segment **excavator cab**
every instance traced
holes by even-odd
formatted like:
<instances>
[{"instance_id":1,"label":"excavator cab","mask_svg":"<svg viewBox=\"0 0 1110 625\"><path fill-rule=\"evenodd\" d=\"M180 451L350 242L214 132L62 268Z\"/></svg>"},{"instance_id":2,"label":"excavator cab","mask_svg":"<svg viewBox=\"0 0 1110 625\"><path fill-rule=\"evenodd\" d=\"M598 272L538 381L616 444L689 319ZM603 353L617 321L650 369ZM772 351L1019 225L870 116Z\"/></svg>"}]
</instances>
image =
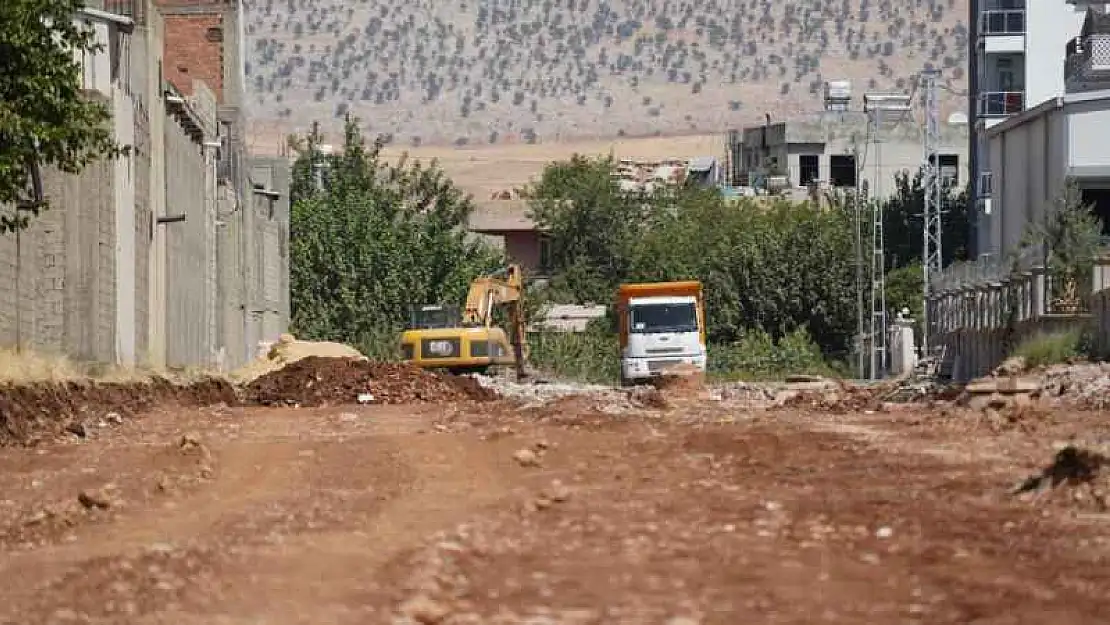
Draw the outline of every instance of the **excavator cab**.
<instances>
[{"instance_id":1,"label":"excavator cab","mask_svg":"<svg viewBox=\"0 0 1110 625\"><path fill-rule=\"evenodd\" d=\"M457 325L460 314L458 307L438 305L419 305L411 308L409 329L437 329L453 327Z\"/></svg>"},{"instance_id":2,"label":"excavator cab","mask_svg":"<svg viewBox=\"0 0 1110 625\"><path fill-rule=\"evenodd\" d=\"M524 331L521 305L523 285L519 267L511 266L497 274L478 278L470 286L465 308L460 316L457 308L440 305L419 305L411 310L409 327L401 336L401 349L404 362L423 368L445 369L454 373L483 372L494 366L515 366L519 378L524 378ZM493 324L493 310L507 305L513 332L512 336Z\"/></svg>"}]
</instances>

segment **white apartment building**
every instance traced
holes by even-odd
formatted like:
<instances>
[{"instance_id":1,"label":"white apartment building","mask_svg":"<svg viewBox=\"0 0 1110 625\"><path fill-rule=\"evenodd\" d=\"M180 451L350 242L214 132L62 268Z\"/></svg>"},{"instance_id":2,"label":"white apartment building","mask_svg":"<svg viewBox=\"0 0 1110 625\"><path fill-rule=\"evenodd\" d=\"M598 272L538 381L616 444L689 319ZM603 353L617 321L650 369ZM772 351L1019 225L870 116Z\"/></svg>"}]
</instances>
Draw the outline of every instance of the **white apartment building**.
<instances>
[{"instance_id":1,"label":"white apartment building","mask_svg":"<svg viewBox=\"0 0 1110 625\"><path fill-rule=\"evenodd\" d=\"M969 23L977 25L970 75L969 91L972 97L975 125L971 134L972 174L976 187L977 250L979 255L997 255L999 250L993 249L987 233L992 230L992 220L996 218L991 196L993 179L986 131L1006 118L1065 94L1065 62L1068 43L1078 34L1090 5L1097 4L1083 0L971 0Z\"/></svg>"}]
</instances>

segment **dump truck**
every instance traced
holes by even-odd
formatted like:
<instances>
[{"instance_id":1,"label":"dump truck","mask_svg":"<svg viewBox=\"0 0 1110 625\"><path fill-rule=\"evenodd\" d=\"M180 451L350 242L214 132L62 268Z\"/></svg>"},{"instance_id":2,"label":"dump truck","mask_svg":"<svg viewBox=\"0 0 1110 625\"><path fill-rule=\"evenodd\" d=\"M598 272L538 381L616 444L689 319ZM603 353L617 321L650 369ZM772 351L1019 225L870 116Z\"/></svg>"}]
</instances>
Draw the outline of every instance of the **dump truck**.
<instances>
[{"instance_id":1,"label":"dump truck","mask_svg":"<svg viewBox=\"0 0 1110 625\"><path fill-rule=\"evenodd\" d=\"M626 284L619 286L615 308L617 314L621 362L621 382L624 386L648 381L664 375L695 373L704 376L707 360L706 323L703 289L700 281L679 281L673 282Z\"/></svg>"},{"instance_id":2,"label":"dump truck","mask_svg":"<svg viewBox=\"0 0 1110 625\"><path fill-rule=\"evenodd\" d=\"M401 334L401 347L404 362L423 368L447 370L456 373L483 373L492 367L513 366L518 380L529 377L525 369L526 350L523 305L523 274L519 265L510 265L502 271L475 279L470 285L464 309L460 315L456 307L428 304L412 307L409 327ZM494 324L494 311L503 307L508 311L509 333Z\"/></svg>"}]
</instances>

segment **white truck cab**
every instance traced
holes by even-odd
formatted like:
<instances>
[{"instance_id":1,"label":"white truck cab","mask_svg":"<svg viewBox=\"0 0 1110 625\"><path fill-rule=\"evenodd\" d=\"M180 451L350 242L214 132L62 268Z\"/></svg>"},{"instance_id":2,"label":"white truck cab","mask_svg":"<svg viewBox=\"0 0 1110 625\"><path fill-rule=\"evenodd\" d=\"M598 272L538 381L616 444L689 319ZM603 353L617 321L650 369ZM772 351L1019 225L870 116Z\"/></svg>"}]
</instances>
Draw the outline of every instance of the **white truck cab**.
<instances>
[{"instance_id":1,"label":"white truck cab","mask_svg":"<svg viewBox=\"0 0 1110 625\"><path fill-rule=\"evenodd\" d=\"M679 282L621 285L617 306L621 343L621 382L626 385L643 381L665 374L671 368L682 365L702 372L706 370L707 356L705 329L704 304L700 282Z\"/></svg>"}]
</instances>

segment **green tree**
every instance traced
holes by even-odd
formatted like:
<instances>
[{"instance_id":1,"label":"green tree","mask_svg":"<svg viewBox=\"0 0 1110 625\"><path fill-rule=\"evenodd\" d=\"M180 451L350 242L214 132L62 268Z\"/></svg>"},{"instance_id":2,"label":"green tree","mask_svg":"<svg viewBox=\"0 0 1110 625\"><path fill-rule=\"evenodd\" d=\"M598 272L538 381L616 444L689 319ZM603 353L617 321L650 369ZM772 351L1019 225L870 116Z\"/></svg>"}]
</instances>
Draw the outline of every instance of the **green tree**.
<instances>
[{"instance_id":1,"label":"green tree","mask_svg":"<svg viewBox=\"0 0 1110 625\"><path fill-rule=\"evenodd\" d=\"M82 93L81 66L77 60L81 55L100 51L91 31L74 20L76 12L85 5L84 0L4 0L0 5L0 204L21 206L31 210L0 215L0 233L27 226L26 212L36 214L49 206L32 189L40 167L49 166L66 173L78 173L96 158L118 156L126 151L114 141L110 123L110 113L106 104L87 97Z\"/></svg>"},{"instance_id":2,"label":"green tree","mask_svg":"<svg viewBox=\"0 0 1110 625\"><path fill-rule=\"evenodd\" d=\"M639 233L650 224L651 210L657 203L644 201L643 197L621 193L613 174L615 170L613 157L595 158L575 155L569 161L553 163L546 167L538 181L525 190L533 220L550 236L550 268L554 276L552 288L559 298L603 302L609 301L617 284L627 276Z\"/></svg>"},{"instance_id":3,"label":"green tree","mask_svg":"<svg viewBox=\"0 0 1110 625\"><path fill-rule=\"evenodd\" d=\"M1057 279L1053 280L1055 305L1059 308L1078 308L1085 291L1091 285L1087 278L1101 249L1101 222L1093 212L1092 206L1083 202L1081 191L1075 179L1068 179L1062 190L1043 212L1040 219L1029 224L1023 240L1024 246L1040 247L1046 256L1047 266Z\"/></svg>"},{"instance_id":4,"label":"green tree","mask_svg":"<svg viewBox=\"0 0 1110 625\"><path fill-rule=\"evenodd\" d=\"M802 329L828 353L846 351L855 322L852 214L843 210L822 211L807 203L753 201L728 202L715 191L690 187L669 189L650 194L622 194L613 179L612 160L578 158L550 165L531 192L534 217L551 235L557 296L565 301L610 301L619 282L700 279L706 286L711 342L735 343L752 331L763 331L775 342Z\"/></svg>"},{"instance_id":5,"label":"green tree","mask_svg":"<svg viewBox=\"0 0 1110 625\"><path fill-rule=\"evenodd\" d=\"M474 205L434 164L427 167L404 160L391 164L380 159L381 140L367 146L355 122L347 119L343 149L334 155L322 155L318 133L293 142L300 152L294 166L290 231L292 328L307 338L345 341L374 352L383 339L391 345L396 331L407 322L410 306L423 303L461 304L469 283L479 274L487 273L502 264L501 256L468 236L465 225Z\"/></svg>"},{"instance_id":6,"label":"green tree","mask_svg":"<svg viewBox=\"0 0 1110 625\"><path fill-rule=\"evenodd\" d=\"M919 170L911 176L908 172L901 172L895 176L896 192L883 204L884 245L888 270L923 261L923 222L924 204L923 171ZM947 185L942 191L942 262L944 266L958 260L966 260L970 251L971 223L968 211L967 188L960 190Z\"/></svg>"}]
</instances>

